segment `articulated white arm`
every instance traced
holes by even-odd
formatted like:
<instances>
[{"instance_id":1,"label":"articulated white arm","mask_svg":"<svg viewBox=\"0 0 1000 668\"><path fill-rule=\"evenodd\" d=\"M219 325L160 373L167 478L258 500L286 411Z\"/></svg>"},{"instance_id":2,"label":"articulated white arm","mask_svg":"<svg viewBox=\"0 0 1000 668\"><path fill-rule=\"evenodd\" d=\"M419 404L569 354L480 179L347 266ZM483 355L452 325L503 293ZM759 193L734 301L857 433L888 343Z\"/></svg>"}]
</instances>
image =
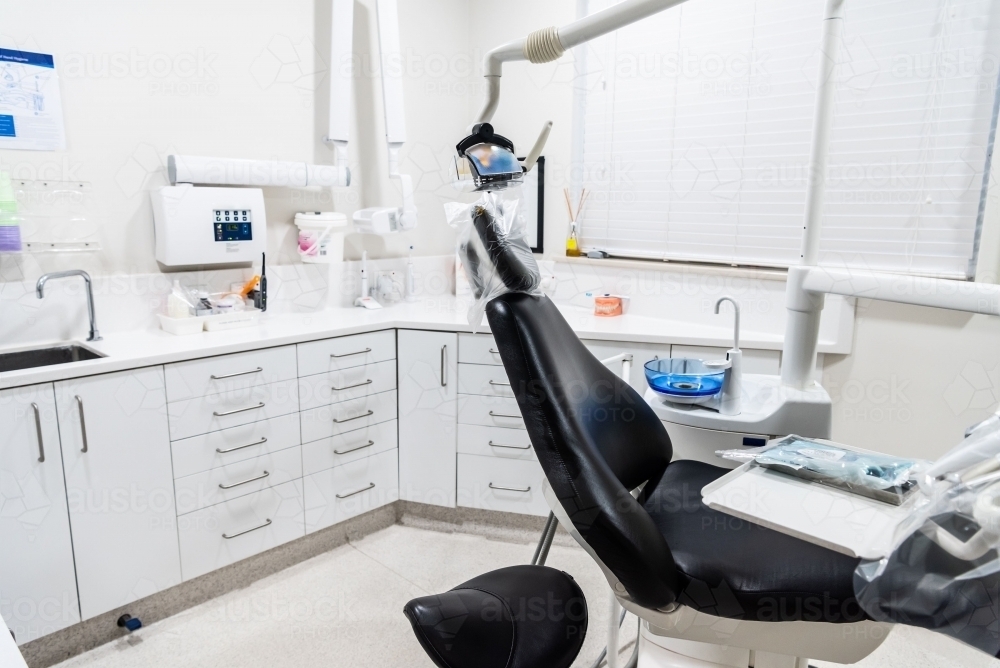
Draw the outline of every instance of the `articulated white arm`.
<instances>
[{"instance_id":1,"label":"articulated white arm","mask_svg":"<svg viewBox=\"0 0 1000 668\"><path fill-rule=\"evenodd\" d=\"M540 29L523 38L511 41L492 50L486 56L484 62L484 75L487 81L487 98L475 123L490 122L499 103L500 81L503 62L527 60L534 63L549 62L558 58L567 50L603 35L680 4L686 0L624 0L618 4L568 24L558 29L552 27Z\"/></svg>"}]
</instances>

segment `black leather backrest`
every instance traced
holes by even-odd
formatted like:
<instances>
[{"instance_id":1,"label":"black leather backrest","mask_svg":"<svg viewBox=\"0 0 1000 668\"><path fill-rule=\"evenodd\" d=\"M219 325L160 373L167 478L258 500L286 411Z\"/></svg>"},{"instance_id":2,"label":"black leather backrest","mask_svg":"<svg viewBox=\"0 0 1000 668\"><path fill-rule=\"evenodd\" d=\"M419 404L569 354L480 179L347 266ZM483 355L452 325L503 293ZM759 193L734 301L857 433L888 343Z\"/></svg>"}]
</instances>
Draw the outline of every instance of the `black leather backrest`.
<instances>
[{"instance_id":1,"label":"black leather backrest","mask_svg":"<svg viewBox=\"0 0 1000 668\"><path fill-rule=\"evenodd\" d=\"M634 390L586 349L549 298L511 292L496 298L487 305L488 320L535 451L548 480L576 528L608 568L612 570L636 603L659 609L675 601L679 578L668 546L646 511L628 492L644 482L654 489L673 454L668 435L654 412Z\"/></svg>"}]
</instances>

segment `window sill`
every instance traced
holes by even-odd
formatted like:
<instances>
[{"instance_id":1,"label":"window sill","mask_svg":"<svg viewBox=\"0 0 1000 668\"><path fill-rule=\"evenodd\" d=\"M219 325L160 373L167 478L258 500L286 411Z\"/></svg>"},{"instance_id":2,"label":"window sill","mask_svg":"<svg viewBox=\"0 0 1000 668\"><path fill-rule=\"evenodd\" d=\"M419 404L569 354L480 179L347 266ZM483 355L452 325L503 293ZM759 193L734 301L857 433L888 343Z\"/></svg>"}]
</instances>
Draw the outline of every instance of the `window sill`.
<instances>
[{"instance_id":1,"label":"window sill","mask_svg":"<svg viewBox=\"0 0 1000 668\"><path fill-rule=\"evenodd\" d=\"M554 254L543 256L544 260L567 263L571 265L588 265L642 271L656 271L677 273L683 275L714 275L730 277L762 280L785 281L787 277L787 270L774 268L731 266L681 261L669 261L627 258L618 258L596 259L584 257L574 257Z\"/></svg>"}]
</instances>

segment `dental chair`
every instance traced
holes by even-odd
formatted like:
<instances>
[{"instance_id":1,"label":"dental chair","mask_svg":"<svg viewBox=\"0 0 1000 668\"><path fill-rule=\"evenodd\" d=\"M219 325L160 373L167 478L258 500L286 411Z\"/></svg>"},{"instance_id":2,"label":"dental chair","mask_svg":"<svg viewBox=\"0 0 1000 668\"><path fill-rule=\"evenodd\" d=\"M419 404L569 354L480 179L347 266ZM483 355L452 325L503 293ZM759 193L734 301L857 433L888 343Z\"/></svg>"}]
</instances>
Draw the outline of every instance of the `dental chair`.
<instances>
[{"instance_id":1,"label":"dental chair","mask_svg":"<svg viewBox=\"0 0 1000 668\"><path fill-rule=\"evenodd\" d=\"M639 668L808 668L808 658L851 664L868 655L883 642L891 625L869 619L854 597L853 579L858 560L710 509L701 502L701 489L729 470L690 460L672 461L671 441L662 423L638 393L588 351L548 297L510 291L487 303L486 314L533 447L545 475L544 496L560 524L595 560L622 606L642 620L638 654ZM508 569L485 574L445 594L410 601L405 610L421 643L439 667L565 668L572 664L583 638L559 624L569 624L560 606L536 623L489 621L481 613L487 597L503 600L510 617L522 599L533 596L568 601L566 574L545 567L523 566L519 582ZM505 283L519 285L518 268L506 248L486 246Z\"/></svg>"}]
</instances>

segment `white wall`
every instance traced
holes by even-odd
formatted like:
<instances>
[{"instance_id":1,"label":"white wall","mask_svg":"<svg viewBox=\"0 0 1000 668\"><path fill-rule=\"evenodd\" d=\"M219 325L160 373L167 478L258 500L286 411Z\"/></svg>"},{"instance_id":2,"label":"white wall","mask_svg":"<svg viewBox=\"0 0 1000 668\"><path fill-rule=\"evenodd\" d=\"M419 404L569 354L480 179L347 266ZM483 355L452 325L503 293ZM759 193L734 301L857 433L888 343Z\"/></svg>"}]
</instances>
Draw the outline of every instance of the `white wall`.
<instances>
[{"instance_id":1,"label":"white wall","mask_svg":"<svg viewBox=\"0 0 1000 668\"><path fill-rule=\"evenodd\" d=\"M0 151L0 168L16 178L83 181L91 186L102 252L70 257L38 254L0 257L0 279L32 279L43 271L80 266L96 274L155 272L149 190L167 182L164 167L167 153L327 162L333 155L321 139L326 130L330 1L192 0L158 3L102 0L86 3L22 0L0 0L0 46L55 54L66 123L66 152ZM375 256L402 255L411 243L421 255L450 253L455 239L444 219L441 203L450 196L445 163L469 120L467 85L472 73L467 0L404 0L399 3L402 50L407 62L405 85L409 142L403 155L403 170L414 175L421 223L417 231L386 240L355 235L348 239L348 257L359 256L363 245ZM292 217L297 210L338 210L349 214L359 207L399 202L399 195L387 175L384 137L374 0L355 2L356 106L351 148L352 187L334 190L265 189L271 261L294 260Z\"/></svg>"}]
</instances>

